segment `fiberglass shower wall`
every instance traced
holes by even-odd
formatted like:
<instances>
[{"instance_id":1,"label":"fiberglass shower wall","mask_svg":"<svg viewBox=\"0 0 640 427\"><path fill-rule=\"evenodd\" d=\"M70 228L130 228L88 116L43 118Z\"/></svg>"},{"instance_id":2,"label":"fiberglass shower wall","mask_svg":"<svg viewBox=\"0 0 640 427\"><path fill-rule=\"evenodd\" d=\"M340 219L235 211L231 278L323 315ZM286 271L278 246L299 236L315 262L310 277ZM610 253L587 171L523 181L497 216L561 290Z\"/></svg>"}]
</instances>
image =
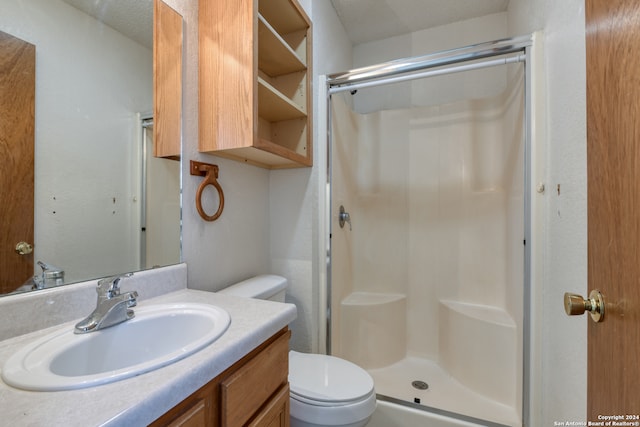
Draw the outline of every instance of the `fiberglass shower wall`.
<instances>
[{"instance_id":1,"label":"fiberglass shower wall","mask_svg":"<svg viewBox=\"0 0 640 427\"><path fill-rule=\"evenodd\" d=\"M354 96L347 92L331 95L332 151L331 353L354 361L366 369L377 370L411 357L434 361L460 383L481 396L510 407L519 419L522 399L522 358L524 198L524 99L523 66L518 64L447 76L360 90ZM446 85L453 85L460 93L460 83L472 80L487 90L471 99L463 94L438 96ZM351 217L352 227L338 228L338 210L342 204ZM491 73L492 85L482 84L486 74ZM393 392L378 388L376 392L393 397Z\"/></svg>"}]
</instances>

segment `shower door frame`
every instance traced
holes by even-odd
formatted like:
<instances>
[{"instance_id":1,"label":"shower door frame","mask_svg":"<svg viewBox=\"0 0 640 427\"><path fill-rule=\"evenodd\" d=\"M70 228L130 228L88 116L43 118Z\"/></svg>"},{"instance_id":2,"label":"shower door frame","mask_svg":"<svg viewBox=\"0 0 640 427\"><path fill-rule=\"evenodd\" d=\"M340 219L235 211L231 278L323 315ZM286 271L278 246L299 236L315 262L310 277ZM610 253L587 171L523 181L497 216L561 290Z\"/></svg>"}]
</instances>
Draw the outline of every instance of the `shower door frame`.
<instances>
[{"instance_id":1,"label":"shower door frame","mask_svg":"<svg viewBox=\"0 0 640 427\"><path fill-rule=\"evenodd\" d=\"M533 294L531 283L532 227L532 205L531 201L532 187L532 142L533 138L532 121L532 62L533 34L492 41L420 56L395 60L320 77L325 86L326 118L326 203L325 236L321 253L326 252L325 285L322 311L326 312L326 353L331 354L332 317L331 296L331 279L332 257L331 247L332 217L331 213L332 201L332 129L331 94L387 84L519 62L524 64L524 198L523 204L524 214L523 325L522 426L529 426L531 415L531 366L532 334L531 309ZM470 421L475 419L466 416L428 407L419 407L421 409ZM407 406L418 407L414 404L389 397L378 395L380 399Z\"/></svg>"},{"instance_id":2,"label":"shower door frame","mask_svg":"<svg viewBox=\"0 0 640 427\"><path fill-rule=\"evenodd\" d=\"M150 128L153 132L154 120L153 115L146 115L141 117L140 123L141 125L141 143L140 176L140 225L139 229L140 245L140 260L139 264L141 269L146 269L147 247L146 241L147 203L147 175L148 161L150 153L147 147L148 143L148 139L147 132Z\"/></svg>"}]
</instances>

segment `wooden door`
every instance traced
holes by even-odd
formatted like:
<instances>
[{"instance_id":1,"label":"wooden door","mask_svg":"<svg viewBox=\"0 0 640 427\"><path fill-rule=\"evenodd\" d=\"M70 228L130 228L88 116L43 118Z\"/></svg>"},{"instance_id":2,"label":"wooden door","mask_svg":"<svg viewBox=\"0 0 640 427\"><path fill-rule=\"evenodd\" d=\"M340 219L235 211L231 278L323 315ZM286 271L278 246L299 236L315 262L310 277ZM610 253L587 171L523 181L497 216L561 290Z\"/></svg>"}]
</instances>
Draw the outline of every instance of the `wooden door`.
<instances>
[{"instance_id":1,"label":"wooden door","mask_svg":"<svg viewBox=\"0 0 640 427\"><path fill-rule=\"evenodd\" d=\"M637 422L640 411L640 117L640 3L636 0L586 0L587 114L588 212L588 290L598 289L603 293L605 301L605 320L600 323L588 322L588 421L602 421L598 416L615 415L631 418L621 420Z\"/></svg>"},{"instance_id":2,"label":"wooden door","mask_svg":"<svg viewBox=\"0 0 640 427\"><path fill-rule=\"evenodd\" d=\"M1 31L0 33L0 220L0 293L12 291L33 275L33 254L19 255L15 250L17 243L23 241L33 245L34 211L34 119L35 97L35 46Z\"/></svg>"}]
</instances>

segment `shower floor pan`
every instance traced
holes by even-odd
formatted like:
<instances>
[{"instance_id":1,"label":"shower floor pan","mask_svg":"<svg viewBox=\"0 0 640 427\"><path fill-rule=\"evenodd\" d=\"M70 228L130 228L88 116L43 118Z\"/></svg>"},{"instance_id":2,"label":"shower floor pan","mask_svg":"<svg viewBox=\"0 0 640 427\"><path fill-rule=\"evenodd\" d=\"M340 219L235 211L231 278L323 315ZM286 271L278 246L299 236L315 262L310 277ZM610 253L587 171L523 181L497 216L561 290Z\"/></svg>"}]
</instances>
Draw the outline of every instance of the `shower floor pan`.
<instances>
[{"instance_id":1,"label":"shower floor pan","mask_svg":"<svg viewBox=\"0 0 640 427\"><path fill-rule=\"evenodd\" d=\"M374 379L376 393L404 401L413 403L417 397L421 405L510 426L521 426L518 414L514 408L487 398L471 390L460 383L446 372L436 363L429 360L409 357L389 366L368 371ZM428 388L424 390L416 389L411 383L417 380L428 384Z\"/></svg>"}]
</instances>

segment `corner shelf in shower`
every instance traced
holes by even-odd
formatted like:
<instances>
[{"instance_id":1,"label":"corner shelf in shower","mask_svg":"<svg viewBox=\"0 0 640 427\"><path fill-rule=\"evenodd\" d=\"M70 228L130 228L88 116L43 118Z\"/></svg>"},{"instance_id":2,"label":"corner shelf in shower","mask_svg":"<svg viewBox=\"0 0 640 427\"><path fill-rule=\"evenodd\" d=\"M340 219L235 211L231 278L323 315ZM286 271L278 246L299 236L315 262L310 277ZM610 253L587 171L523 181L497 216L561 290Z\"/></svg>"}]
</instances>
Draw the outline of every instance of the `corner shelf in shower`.
<instances>
[{"instance_id":1,"label":"corner shelf in shower","mask_svg":"<svg viewBox=\"0 0 640 427\"><path fill-rule=\"evenodd\" d=\"M205 152L271 169L312 166L311 98L310 94L311 22L296 0L262 0L258 2L243 0L200 0L199 11L200 131L199 151Z\"/></svg>"}]
</instances>

